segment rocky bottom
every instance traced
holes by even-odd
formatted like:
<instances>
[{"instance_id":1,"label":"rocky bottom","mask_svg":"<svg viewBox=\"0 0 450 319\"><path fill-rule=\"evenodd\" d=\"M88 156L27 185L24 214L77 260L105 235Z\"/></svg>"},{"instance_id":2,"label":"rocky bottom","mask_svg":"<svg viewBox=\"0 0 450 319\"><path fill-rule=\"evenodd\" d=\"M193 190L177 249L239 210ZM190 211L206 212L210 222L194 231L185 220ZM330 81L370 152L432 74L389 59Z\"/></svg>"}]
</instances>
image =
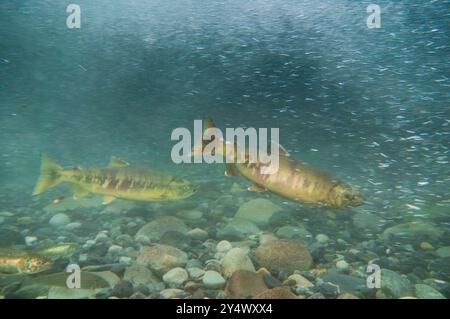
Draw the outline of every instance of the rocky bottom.
<instances>
[{"instance_id":1,"label":"rocky bottom","mask_svg":"<svg viewBox=\"0 0 450 319\"><path fill-rule=\"evenodd\" d=\"M143 204L118 200L107 206L101 206L99 198L68 199L40 208L37 202L34 207L0 212L0 250L24 249L31 250L66 243L76 244L78 248L73 252L56 255L52 269L41 273L0 276L0 298L130 298L134 299L155 298L255 298L312 299L331 298L346 299L371 298L448 298L450 294L450 247L448 226L435 220L399 220L394 218L382 222L377 218L362 211L342 214L313 208L307 210L294 205L263 198L255 199L238 190L233 190L231 195L211 194L207 202L184 201L166 204ZM81 289L68 289L66 266L76 263L81 269Z\"/></svg>"}]
</instances>

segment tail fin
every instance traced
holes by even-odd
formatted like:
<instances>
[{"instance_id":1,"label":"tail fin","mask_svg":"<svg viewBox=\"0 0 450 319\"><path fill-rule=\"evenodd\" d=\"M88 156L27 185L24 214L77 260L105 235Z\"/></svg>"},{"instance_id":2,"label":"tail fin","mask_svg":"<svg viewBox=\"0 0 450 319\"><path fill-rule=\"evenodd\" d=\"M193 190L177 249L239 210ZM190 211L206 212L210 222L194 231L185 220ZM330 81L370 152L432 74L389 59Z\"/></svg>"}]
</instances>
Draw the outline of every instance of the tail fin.
<instances>
[{"instance_id":1,"label":"tail fin","mask_svg":"<svg viewBox=\"0 0 450 319\"><path fill-rule=\"evenodd\" d=\"M32 195L35 195L43 193L47 189L55 186L61 182L60 177L63 168L55 162L47 155L43 153L41 161L40 176L36 184Z\"/></svg>"},{"instance_id":2,"label":"tail fin","mask_svg":"<svg viewBox=\"0 0 450 319\"><path fill-rule=\"evenodd\" d=\"M204 141L203 138L203 134L207 129L216 127L212 119L208 117L207 116L203 122L202 139L201 141L194 141L197 143L195 143L193 148L191 151L191 157L201 156L203 154L203 150L206 145L212 141Z\"/></svg>"}]
</instances>

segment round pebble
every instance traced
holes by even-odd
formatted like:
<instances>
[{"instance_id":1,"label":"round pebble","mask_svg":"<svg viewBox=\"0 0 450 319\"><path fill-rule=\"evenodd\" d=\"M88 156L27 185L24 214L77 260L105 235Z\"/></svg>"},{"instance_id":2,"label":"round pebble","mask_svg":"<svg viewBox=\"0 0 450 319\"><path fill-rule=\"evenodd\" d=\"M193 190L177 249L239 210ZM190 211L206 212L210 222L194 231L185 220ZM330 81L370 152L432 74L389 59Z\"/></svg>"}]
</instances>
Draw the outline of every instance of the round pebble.
<instances>
[{"instance_id":1,"label":"round pebble","mask_svg":"<svg viewBox=\"0 0 450 319\"><path fill-rule=\"evenodd\" d=\"M228 252L231 248L232 250L232 246L230 242L226 240L222 240L217 244L216 249L217 252L224 252L222 253Z\"/></svg>"},{"instance_id":2,"label":"round pebble","mask_svg":"<svg viewBox=\"0 0 450 319\"><path fill-rule=\"evenodd\" d=\"M206 271L203 277L202 281L205 287L209 289L219 289L224 287L226 282L225 280L218 272L214 271Z\"/></svg>"},{"instance_id":3,"label":"round pebble","mask_svg":"<svg viewBox=\"0 0 450 319\"><path fill-rule=\"evenodd\" d=\"M66 229L70 231L81 228L81 223L77 222L73 222L68 224L65 226Z\"/></svg>"},{"instance_id":4,"label":"round pebble","mask_svg":"<svg viewBox=\"0 0 450 319\"><path fill-rule=\"evenodd\" d=\"M120 282L115 285L113 291L112 290L112 295L119 298L125 298L129 297L133 294L134 290L133 286L130 282L125 280L121 280Z\"/></svg>"},{"instance_id":5,"label":"round pebble","mask_svg":"<svg viewBox=\"0 0 450 319\"><path fill-rule=\"evenodd\" d=\"M104 232L100 232L100 234L99 232L95 239L95 242L103 242L108 240L109 239L108 235Z\"/></svg>"},{"instance_id":6,"label":"round pebble","mask_svg":"<svg viewBox=\"0 0 450 319\"><path fill-rule=\"evenodd\" d=\"M430 243L426 242L421 242L420 244L420 248L424 250L433 250L434 248Z\"/></svg>"},{"instance_id":7,"label":"round pebble","mask_svg":"<svg viewBox=\"0 0 450 319\"><path fill-rule=\"evenodd\" d=\"M204 230L199 228L195 228L188 232L188 233L193 239L202 240L206 240L208 237L208 232L207 232Z\"/></svg>"},{"instance_id":8,"label":"round pebble","mask_svg":"<svg viewBox=\"0 0 450 319\"><path fill-rule=\"evenodd\" d=\"M336 268L340 271L347 271L350 267L348 263L344 260L340 260L336 262Z\"/></svg>"},{"instance_id":9,"label":"round pebble","mask_svg":"<svg viewBox=\"0 0 450 319\"><path fill-rule=\"evenodd\" d=\"M186 270L180 267L177 267L170 270L166 273L164 274L162 278L165 283L172 287L182 287L182 286L188 279L188 274Z\"/></svg>"},{"instance_id":10,"label":"round pebble","mask_svg":"<svg viewBox=\"0 0 450 319\"><path fill-rule=\"evenodd\" d=\"M67 215L63 213L60 213L55 215L49 220L49 224L52 226L57 227L64 226L70 223L70 219Z\"/></svg>"},{"instance_id":11,"label":"round pebble","mask_svg":"<svg viewBox=\"0 0 450 319\"><path fill-rule=\"evenodd\" d=\"M26 236L25 238L25 242L27 246L31 246L35 244L36 244L37 240L37 237L31 236Z\"/></svg>"},{"instance_id":12,"label":"round pebble","mask_svg":"<svg viewBox=\"0 0 450 319\"><path fill-rule=\"evenodd\" d=\"M323 234L318 234L315 238L317 242L321 244L325 244L328 243L329 239L329 237L327 235Z\"/></svg>"},{"instance_id":13,"label":"round pebble","mask_svg":"<svg viewBox=\"0 0 450 319\"><path fill-rule=\"evenodd\" d=\"M195 280L197 280L201 278L205 273L206 272L202 269L194 267L195 268L188 268L187 270L190 277L191 278Z\"/></svg>"},{"instance_id":14,"label":"round pebble","mask_svg":"<svg viewBox=\"0 0 450 319\"><path fill-rule=\"evenodd\" d=\"M87 240L83 246L84 249L88 249L95 245L95 241L93 240Z\"/></svg>"},{"instance_id":15,"label":"round pebble","mask_svg":"<svg viewBox=\"0 0 450 319\"><path fill-rule=\"evenodd\" d=\"M119 264L127 265L131 264L132 259L131 257L123 256L119 258Z\"/></svg>"},{"instance_id":16,"label":"round pebble","mask_svg":"<svg viewBox=\"0 0 450 319\"><path fill-rule=\"evenodd\" d=\"M108 250L108 254L109 253L112 255L118 255L122 253L123 252L123 248L121 246L117 245L111 245Z\"/></svg>"}]
</instances>

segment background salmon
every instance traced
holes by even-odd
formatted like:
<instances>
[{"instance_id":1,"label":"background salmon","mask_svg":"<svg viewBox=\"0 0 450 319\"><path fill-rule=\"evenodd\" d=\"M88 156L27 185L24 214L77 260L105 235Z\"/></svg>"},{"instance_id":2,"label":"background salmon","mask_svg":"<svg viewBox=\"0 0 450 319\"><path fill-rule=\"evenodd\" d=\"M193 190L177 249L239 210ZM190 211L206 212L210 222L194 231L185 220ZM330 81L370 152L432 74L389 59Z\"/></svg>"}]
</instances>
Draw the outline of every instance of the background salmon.
<instances>
[{"instance_id":1,"label":"background salmon","mask_svg":"<svg viewBox=\"0 0 450 319\"><path fill-rule=\"evenodd\" d=\"M52 261L41 256L33 255L29 254L25 252L11 252L5 253L2 251L0 251L0 275L19 274L29 274L41 272L50 269L53 265Z\"/></svg>"},{"instance_id":2,"label":"background salmon","mask_svg":"<svg viewBox=\"0 0 450 319\"><path fill-rule=\"evenodd\" d=\"M79 197L84 196L90 193L104 195L104 204L108 204L116 198L144 201L165 201L182 199L189 197L195 193L197 189L193 184L186 180L177 178L154 171L144 167L134 167L119 158L113 157L108 167L87 169L76 168L71 170L65 170L44 153L41 163L41 173L32 195L40 194L47 189L55 186L62 182L68 182L72 183L75 197Z\"/></svg>"}]
</instances>

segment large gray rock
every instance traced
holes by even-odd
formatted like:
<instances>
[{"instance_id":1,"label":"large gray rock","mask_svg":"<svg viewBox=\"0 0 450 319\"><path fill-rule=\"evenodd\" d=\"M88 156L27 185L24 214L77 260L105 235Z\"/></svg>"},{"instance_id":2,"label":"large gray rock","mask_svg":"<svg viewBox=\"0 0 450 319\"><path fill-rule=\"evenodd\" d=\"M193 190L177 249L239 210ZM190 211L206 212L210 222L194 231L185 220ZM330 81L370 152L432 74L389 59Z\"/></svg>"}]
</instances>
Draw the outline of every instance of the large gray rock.
<instances>
[{"instance_id":1,"label":"large gray rock","mask_svg":"<svg viewBox=\"0 0 450 319\"><path fill-rule=\"evenodd\" d=\"M136 264L134 264L126 268L123 279L127 281L131 282L134 287L137 287L141 285L146 286L151 291L158 291L164 289L164 285L157 276L153 274L151 270L144 266Z\"/></svg>"},{"instance_id":2,"label":"large gray rock","mask_svg":"<svg viewBox=\"0 0 450 319\"><path fill-rule=\"evenodd\" d=\"M67 225L71 222L70 217L63 213L59 213L55 215L49 220L49 223L50 225L55 227L59 227Z\"/></svg>"},{"instance_id":3,"label":"large gray rock","mask_svg":"<svg viewBox=\"0 0 450 319\"><path fill-rule=\"evenodd\" d=\"M236 214L235 217L247 220L252 222L259 226L267 226L271 217L277 212L281 211L281 207L273 203L269 200L261 198L252 200L241 205Z\"/></svg>"},{"instance_id":4,"label":"large gray rock","mask_svg":"<svg viewBox=\"0 0 450 319\"><path fill-rule=\"evenodd\" d=\"M410 222L396 225L388 228L384 230L383 235L383 239L387 242L394 242L409 244L413 242L417 242L427 240L436 240L444 233L441 229L435 225L431 223L423 222Z\"/></svg>"},{"instance_id":5,"label":"large gray rock","mask_svg":"<svg viewBox=\"0 0 450 319\"><path fill-rule=\"evenodd\" d=\"M158 218L150 222L145 225L136 233L135 238L137 241L146 242L158 242L164 234L170 231L178 232L186 235L189 229L183 221L175 217L169 216Z\"/></svg>"},{"instance_id":6,"label":"large gray rock","mask_svg":"<svg viewBox=\"0 0 450 319\"><path fill-rule=\"evenodd\" d=\"M233 218L224 228L217 231L217 237L220 239L225 239L234 241L235 240L241 240L245 239L249 235L257 234L261 231L255 224L247 220L238 218Z\"/></svg>"},{"instance_id":7,"label":"large gray rock","mask_svg":"<svg viewBox=\"0 0 450 319\"><path fill-rule=\"evenodd\" d=\"M446 297L440 293L440 292L433 288L427 285L423 284L416 284L415 287L415 294L417 298L422 299L446 299Z\"/></svg>"},{"instance_id":8,"label":"large gray rock","mask_svg":"<svg viewBox=\"0 0 450 319\"><path fill-rule=\"evenodd\" d=\"M393 298L398 298L407 296L411 296L413 291L412 286L410 282L406 277L399 274L394 271L387 269L381 269L381 290L386 297Z\"/></svg>"},{"instance_id":9,"label":"large gray rock","mask_svg":"<svg viewBox=\"0 0 450 319\"><path fill-rule=\"evenodd\" d=\"M247 251L242 248L233 248L227 252L222 261L223 274L227 277L231 277L233 273L237 270L246 270L254 272L255 268L252 262L248 256Z\"/></svg>"},{"instance_id":10,"label":"large gray rock","mask_svg":"<svg viewBox=\"0 0 450 319\"><path fill-rule=\"evenodd\" d=\"M445 247L440 247L440 248L436 250L436 255L441 258L445 258L450 257L450 246L443 246Z\"/></svg>"},{"instance_id":11,"label":"large gray rock","mask_svg":"<svg viewBox=\"0 0 450 319\"><path fill-rule=\"evenodd\" d=\"M365 278L358 277L339 273L335 270L331 270L320 278L322 278L324 282L329 282L334 284L338 286L340 293L361 293L367 290L367 286Z\"/></svg>"},{"instance_id":12,"label":"large gray rock","mask_svg":"<svg viewBox=\"0 0 450 319\"><path fill-rule=\"evenodd\" d=\"M292 274L296 270L302 271L307 270L312 266L313 262L312 257L307 248L295 240L272 240L260 245L256 250L256 257L261 266L266 267L269 271L282 272L288 275Z\"/></svg>"}]
</instances>

